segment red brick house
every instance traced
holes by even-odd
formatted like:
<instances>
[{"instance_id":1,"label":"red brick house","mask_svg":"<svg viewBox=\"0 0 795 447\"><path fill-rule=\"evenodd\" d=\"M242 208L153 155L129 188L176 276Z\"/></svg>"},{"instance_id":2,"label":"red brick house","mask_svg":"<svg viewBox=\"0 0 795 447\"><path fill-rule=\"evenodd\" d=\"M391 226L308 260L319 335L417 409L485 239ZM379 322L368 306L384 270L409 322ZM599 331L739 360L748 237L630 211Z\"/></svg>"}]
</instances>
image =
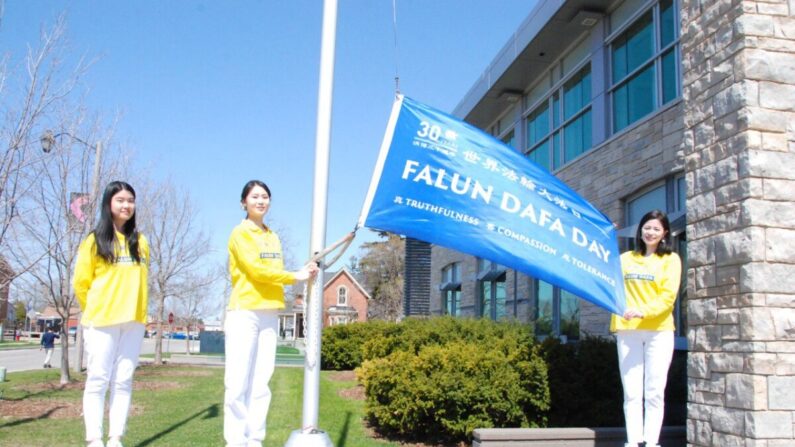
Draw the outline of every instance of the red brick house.
<instances>
[{"instance_id":1,"label":"red brick house","mask_svg":"<svg viewBox=\"0 0 795 447\"><path fill-rule=\"evenodd\" d=\"M345 267L335 273L325 272L331 278L326 280L323 292L323 313L324 327L355 322L367 322L369 294Z\"/></svg>"},{"instance_id":2,"label":"red brick house","mask_svg":"<svg viewBox=\"0 0 795 447\"><path fill-rule=\"evenodd\" d=\"M32 324L31 325L31 331L42 332L46 331L46 328L51 327L57 329L61 328L63 321L61 316L53 306L47 306L42 312L30 316ZM79 308L75 306L70 309L70 314L68 323L65 330L66 331L70 328L76 328L79 323L78 315L79 313Z\"/></svg>"}]
</instances>

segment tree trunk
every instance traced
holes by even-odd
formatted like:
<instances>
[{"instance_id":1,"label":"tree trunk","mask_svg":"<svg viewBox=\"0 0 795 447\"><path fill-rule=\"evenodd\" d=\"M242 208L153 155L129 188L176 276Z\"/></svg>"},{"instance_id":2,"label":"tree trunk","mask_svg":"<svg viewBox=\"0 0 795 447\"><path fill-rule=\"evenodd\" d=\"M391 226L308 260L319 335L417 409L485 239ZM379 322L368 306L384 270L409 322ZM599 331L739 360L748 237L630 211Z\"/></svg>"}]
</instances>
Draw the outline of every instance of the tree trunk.
<instances>
[{"instance_id":1,"label":"tree trunk","mask_svg":"<svg viewBox=\"0 0 795 447\"><path fill-rule=\"evenodd\" d=\"M164 299L158 293L157 300L156 316L157 320L157 331L155 339L156 341L155 348L155 352L154 365L163 365L162 354L162 347L163 327L162 320L163 322L164 304Z\"/></svg>"},{"instance_id":2,"label":"tree trunk","mask_svg":"<svg viewBox=\"0 0 795 447\"><path fill-rule=\"evenodd\" d=\"M60 384L63 385L70 383L71 381L69 366L69 355L68 350L69 346L68 335L68 328L65 334L63 332L63 324L60 333L61 331L61 345L62 349L61 364L61 371ZM68 326L68 321L64 324Z\"/></svg>"}]
</instances>

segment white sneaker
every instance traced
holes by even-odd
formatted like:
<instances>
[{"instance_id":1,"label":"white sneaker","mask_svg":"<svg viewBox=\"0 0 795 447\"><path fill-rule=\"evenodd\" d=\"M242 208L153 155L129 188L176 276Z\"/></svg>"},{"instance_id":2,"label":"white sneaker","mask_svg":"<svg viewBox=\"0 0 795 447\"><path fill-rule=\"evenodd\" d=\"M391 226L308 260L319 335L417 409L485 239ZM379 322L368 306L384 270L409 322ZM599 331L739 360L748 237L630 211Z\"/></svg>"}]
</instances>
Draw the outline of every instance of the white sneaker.
<instances>
[{"instance_id":1,"label":"white sneaker","mask_svg":"<svg viewBox=\"0 0 795 447\"><path fill-rule=\"evenodd\" d=\"M101 439L96 439L88 443L87 447L105 447Z\"/></svg>"},{"instance_id":2,"label":"white sneaker","mask_svg":"<svg viewBox=\"0 0 795 447\"><path fill-rule=\"evenodd\" d=\"M107 443L106 446L107 447L123 447L123 446L119 438L110 438Z\"/></svg>"}]
</instances>

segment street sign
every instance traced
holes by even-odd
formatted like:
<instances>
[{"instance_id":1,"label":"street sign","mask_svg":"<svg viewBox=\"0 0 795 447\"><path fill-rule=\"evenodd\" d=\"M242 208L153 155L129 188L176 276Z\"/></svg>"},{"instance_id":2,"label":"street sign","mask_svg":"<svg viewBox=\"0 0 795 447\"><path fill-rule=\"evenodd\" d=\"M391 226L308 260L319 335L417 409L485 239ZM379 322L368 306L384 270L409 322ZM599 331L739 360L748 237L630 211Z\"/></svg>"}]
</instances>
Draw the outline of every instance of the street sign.
<instances>
[{"instance_id":1,"label":"street sign","mask_svg":"<svg viewBox=\"0 0 795 447\"><path fill-rule=\"evenodd\" d=\"M169 324L173 324L174 320L174 315L172 311L168 316L168 322Z\"/></svg>"}]
</instances>

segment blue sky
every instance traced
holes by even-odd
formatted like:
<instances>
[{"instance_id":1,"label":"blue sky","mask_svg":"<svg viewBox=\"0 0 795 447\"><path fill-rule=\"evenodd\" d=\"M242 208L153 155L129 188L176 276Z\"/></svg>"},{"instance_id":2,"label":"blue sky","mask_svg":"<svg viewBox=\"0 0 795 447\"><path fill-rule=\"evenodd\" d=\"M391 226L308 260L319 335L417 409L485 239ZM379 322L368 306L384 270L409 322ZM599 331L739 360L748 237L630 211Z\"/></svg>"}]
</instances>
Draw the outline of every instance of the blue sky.
<instances>
[{"instance_id":1,"label":"blue sky","mask_svg":"<svg viewBox=\"0 0 795 447\"><path fill-rule=\"evenodd\" d=\"M227 235L243 216L239 204L240 189L248 179L264 179L274 195L268 219L278 222L297 262L308 258L311 212L322 5L321 0L263 1L47 1L7 0L0 30L0 54L21 58L28 43L37 43L40 26L50 24L62 11L67 13L67 36L74 54L99 57L83 81L89 89L86 104L109 119L120 113L115 139L134 149L138 166L154 166L154 178L169 178L190 190L201 225L211 233L211 250L219 260L225 259ZM397 0L397 53L394 40L392 0L339 0L328 204L327 243L335 241L353 228L363 203L394 96L396 62L403 94L442 110L451 112L534 6L535 0ZM362 230L344 260L356 253L359 243L377 239L368 230Z\"/></svg>"}]
</instances>

